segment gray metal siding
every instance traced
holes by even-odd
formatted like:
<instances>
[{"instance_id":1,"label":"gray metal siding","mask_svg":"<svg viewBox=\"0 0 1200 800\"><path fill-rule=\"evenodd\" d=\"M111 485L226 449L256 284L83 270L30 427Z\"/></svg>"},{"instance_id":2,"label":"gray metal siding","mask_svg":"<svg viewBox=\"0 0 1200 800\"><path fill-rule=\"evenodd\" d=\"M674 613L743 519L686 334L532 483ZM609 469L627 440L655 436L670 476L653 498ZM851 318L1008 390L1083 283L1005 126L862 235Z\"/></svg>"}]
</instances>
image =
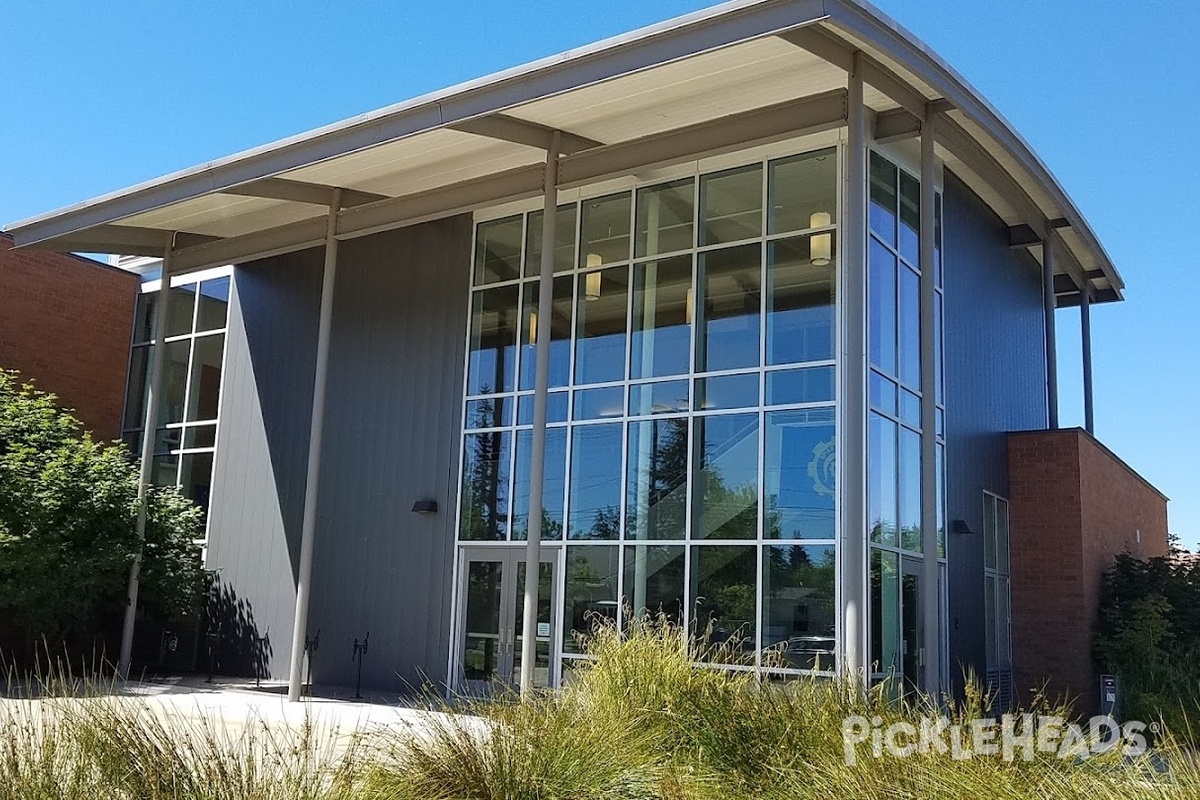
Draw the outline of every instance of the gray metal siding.
<instances>
[{"instance_id":1,"label":"gray metal siding","mask_svg":"<svg viewBox=\"0 0 1200 800\"><path fill-rule=\"evenodd\" d=\"M323 253L318 248L245 265L235 269L230 305L219 440L214 466L207 566L216 571L227 606L222 625L240 630L222 632L223 642L240 641L242 652L232 652L226 643L219 655L221 673L246 673L249 667L245 650L254 637L270 637L263 665L271 675L286 675L293 623L296 573L303 509Z\"/></svg>"},{"instance_id":2,"label":"gray metal siding","mask_svg":"<svg viewBox=\"0 0 1200 800\"><path fill-rule=\"evenodd\" d=\"M352 641L371 631L371 646L364 662L363 686L391 690L444 680L449 643L454 508L468 288L471 221L462 216L345 242L340 247L335 295L309 633L321 635L312 670L317 683L353 684ZM262 636L270 630L270 676L285 677L290 648L310 418L322 252L316 249L239 267L235 272L219 449L215 467L209 559ZM416 499L436 499L440 512L426 517L410 512Z\"/></svg>"},{"instance_id":3,"label":"gray metal siding","mask_svg":"<svg viewBox=\"0 0 1200 800\"><path fill-rule=\"evenodd\" d=\"M339 253L324 446L310 631L321 630L321 642L314 669L319 681L347 685L353 683L352 642L370 632L370 649L364 661L363 684L396 690L444 681L448 656L457 459L460 439L462 376L467 308L471 218L459 217L346 242ZM425 499L436 500L440 509L433 516L412 513L413 503Z\"/></svg>"},{"instance_id":4,"label":"gray metal siding","mask_svg":"<svg viewBox=\"0 0 1200 800\"><path fill-rule=\"evenodd\" d=\"M966 185L947 171L943 200L945 265L945 334L947 521L964 520L976 536L948 533L949 621L951 678L958 686L965 666L973 667L982 678L985 668L983 574L984 570L982 493L986 490L1008 497L1006 431L1043 428L1047 423L1044 340L1040 268L1027 251L1010 249L1007 226Z\"/></svg>"}]
</instances>

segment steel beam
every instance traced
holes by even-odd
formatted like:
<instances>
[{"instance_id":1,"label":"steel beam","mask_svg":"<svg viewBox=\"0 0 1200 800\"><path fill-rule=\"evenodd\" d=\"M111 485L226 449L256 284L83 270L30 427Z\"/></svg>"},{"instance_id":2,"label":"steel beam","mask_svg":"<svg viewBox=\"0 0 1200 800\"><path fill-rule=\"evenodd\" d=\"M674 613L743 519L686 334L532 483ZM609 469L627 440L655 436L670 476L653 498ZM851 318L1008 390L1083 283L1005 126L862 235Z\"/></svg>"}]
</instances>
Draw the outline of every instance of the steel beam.
<instances>
[{"instance_id":1,"label":"steel beam","mask_svg":"<svg viewBox=\"0 0 1200 800\"><path fill-rule=\"evenodd\" d=\"M564 131L558 131L547 126L503 114L493 114L453 124L449 127L458 131L480 136L528 146L547 151L553 146L559 148L560 154L569 154L601 146L603 143L582 136Z\"/></svg>"},{"instance_id":2,"label":"steel beam","mask_svg":"<svg viewBox=\"0 0 1200 800\"><path fill-rule=\"evenodd\" d=\"M843 126L847 117L847 95L845 90L839 89L637 139L583 152L562 158L559 187L571 187L606 178L631 174L708 155Z\"/></svg>"},{"instance_id":3,"label":"steel beam","mask_svg":"<svg viewBox=\"0 0 1200 800\"><path fill-rule=\"evenodd\" d=\"M840 349L837 367L839 375L837 470L836 482L841 503L838 555L840 562L839 586L842 657L839 669L865 683L868 677L867 623L868 619L866 584L868 550L866 546L867 518L866 497L866 386L867 364L866 335L866 263L867 161L868 157L867 110L863 101L863 75L860 56L856 56L848 75L848 111L843 194L842 252L837 273L840 310Z\"/></svg>"},{"instance_id":4,"label":"steel beam","mask_svg":"<svg viewBox=\"0 0 1200 800\"><path fill-rule=\"evenodd\" d=\"M324 263L313 390L300 552L296 586L296 597L288 691L288 698L292 703L299 700L302 686L314 547L315 543L317 504L318 500L329 355L338 248L336 230L341 191L335 189L328 212Z\"/></svg>"},{"instance_id":5,"label":"steel beam","mask_svg":"<svg viewBox=\"0 0 1200 800\"><path fill-rule=\"evenodd\" d=\"M1082 349L1082 371L1085 420L1085 428L1089 434L1094 434L1094 409L1093 386L1092 353L1090 312L1091 300L1091 286L1086 284L1080 294L1080 314Z\"/></svg>"},{"instance_id":6,"label":"steel beam","mask_svg":"<svg viewBox=\"0 0 1200 800\"><path fill-rule=\"evenodd\" d=\"M138 509L135 527L139 548L129 568L127 587L127 602L124 614L118 662L118 673L123 680L129 678L140 581L140 574L153 475L153 466L163 379L171 278L174 273L170 238L168 233L159 254L163 256L161 287L157 299L153 324L153 343L146 375L146 396L142 435L137 499Z\"/></svg>"},{"instance_id":7,"label":"steel beam","mask_svg":"<svg viewBox=\"0 0 1200 800\"><path fill-rule=\"evenodd\" d=\"M412 194L341 211L337 235L342 239L355 237L464 212L499 202L535 197L543 191L545 165L541 163Z\"/></svg>"},{"instance_id":8,"label":"steel beam","mask_svg":"<svg viewBox=\"0 0 1200 800\"><path fill-rule=\"evenodd\" d=\"M919 263L920 267L919 312L921 415L921 457L920 480L922 547L922 585L920 595L924 648L921 658L922 670L921 687L932 699L941 697L941 662L942 630L940 610L938 543L938 478L936 466L937 439L936 420L936 350L935 327L936 283L935 272L936 127L938 116L934 111L927 111L920 139Z\"/></svg>"},{"instance_id":9,"label":"steel beam","mask_svg":"<svg viewBox=\"0 0 1200 800\"><path fill-rule=\"evenodd\" d=\"M914 116L905 109L900 108L878 113L875 118L874 141L879 144L886 144L915 138L921 134L922 126L921 119Z\"/></svg>"},{"instance_id":10,"label":"steel beam","mask_svg":"<svg viewBox=\"0 0 1200 800\"><path fill-rule=\"evenodd\" d=\"M1049 231L1043 246L1043 297L1044 335L1046 374L1047 428L1051 430L1058 429L1058 396L1055 317L1056 301L1054 289L1055 236Z\"/></svg>"},{"instance_id":11,"label":"steel beam","mask_svg":"<svg viewBox=\"0 0 1200 800\"><path fill-rule=\"evenodd\" d=\"M881 92L918 120L924 119L929 99L878 61L863 53L857 51L848 43L829 31L812 25L778 34L780 38L836 66L849 71L855 58L860 59L863 81Z\"/></svg>"},{"instance_id":12,"label":"steel beam","mask_svg":"<svg viewBox=\"0 0 1200 800\"><path fill-rule=\"evenodd\" d=\"M191 272L211 267L242 263L258 259L318 246L326 240L327 216L323 215L283 226L190 247L184 247L175 251L175 260L177 273Z\"/></svg>"},{"instance_id":13,"label":"steel beam","mask_svg":"<svg viewBox=\"0 0 1200 800\"><path fill-rule=\"evenodd\" d=\"M172 241L175 247L181 247L219 241L220 237L152 228L118 225L102 225L47 242L30 245L30 249L48 250L63 252L112 253L153 257L161 257Z\"/></svg>"},{"instance_id":14,"label":"steel beam","mask_svg":"<svg viewBox=\"0 0 1200 800\"><path fill-rule=\"evenodd\" d=\"M541 532L543 516L543 491L547 427L551 332L552 325L554 266L558 192L557 179L560 144L559 136L555 133L549 140L544 171L544 193L538 303L538 317L541 322L536 331L535 385L531 441L527 525L524 600L522 628L522 655L520 677L520 693L527 698L533 690L533 678L536 658L537 618L541 553Z\"/></svg>"},{"instance_id":15,"label":"steel beam","mask_svg":"<svg viewBox=\"0 0 1200 800\"><path fill-rule=\"evenodd\" d=\"M343 207L348 207L375 202L388 198L384 195L276 177L270 177L223 189L222 194L280 200L328 207L331 202L334 191L340 189Z\"/></svg>"}]
</instances>

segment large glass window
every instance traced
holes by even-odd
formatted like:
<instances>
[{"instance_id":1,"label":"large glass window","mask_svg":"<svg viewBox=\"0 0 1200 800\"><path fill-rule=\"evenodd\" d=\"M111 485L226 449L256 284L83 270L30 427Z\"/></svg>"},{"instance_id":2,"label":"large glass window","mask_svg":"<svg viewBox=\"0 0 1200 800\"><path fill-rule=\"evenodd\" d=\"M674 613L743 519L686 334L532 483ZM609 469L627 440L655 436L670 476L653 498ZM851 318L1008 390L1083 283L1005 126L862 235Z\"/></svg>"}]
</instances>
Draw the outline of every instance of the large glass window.
<instances>
[{"instance_id":1,"label":"large glass window","mask_svg":"<svg viewBox=\"0 0 1200 800\"><path fill-rule=\"evenodd\" d=\"M692 256L690 254L635 265L632 321L631 377L635 379L685 374L690 367L692 307Z\"/></svg>"},{"instance_id":2,"label":"large glass window","mask_svg":"<svg viewBox=\"0 0 1200 800\"><path fill-rule=\"evenodd\" d=\"M810 410L774 411L766 413L765 472L765 536L772 539L809 539L834 540L836 527L835 440L834 410L823 408Z\"/></svg>"},{"instance_id":3,"label":"large glass window","mask_svg":"<svg viewBox=\"0 0 1200 800\"><path fill-rule=\"evenodd\" d=\"M779 545L765 547L763 553L763 646L776 652L787 666L802 669L833 669L836 656L836 562L834 546Z\"/></svg>"},{"instance_id":4,"label":"large glass window","mask_svg":"<svg viewBox=\"0 0 1200 800\"><path fill-rule=\"evenodd\" d=\"M913 683L920 682L911 653L899 653L916 631L919 565L925 556L922 511L922 437L934 436L937 558L945 558L944 420L942 374L940 213L935 217L934 266L935 299L933 319L922 321L920 305L920 181L876 152L870 158L868 261L868 352L869 356L868 493L871 593L871 661L877 677L893 674ZM926 324L934 326L935 431L923 430L921 370L921 329ZM941 202L935 197L935 212Z\"/></svg>"},{"instance_id":5,"label":"large glass window","mask_svg":"<svg viewBox=\"0 0 1200 800\"><path fill-rule=\"evenodd\" d=\"M1004 669L1011 666L1010 628L1011 623L1009 547L1009 524L1008 501L990 493L984 493L983 531L985 560L985 628L986 662L989 670Z\"/></svg>"},{"instance_id":6,"label":"large glass window","mask_svg":"<svg viewBox=\"0 0 1200 800\"><path fill-rule=\"evenodd\" d=\"M168 304L159 407L154 436L152 480L159 485L176 485L207 514L210 501L213 461L216 447L231 280L227 272L208 272L199 279L178 278L173 281ZM160 291L142 291L137 300L123 423L123 438L135 457L140 455L146 409L148 367L156 344L153 340L155 321L161 306Z\"/></svg>"},{"instance_id":7,"label":"large glass window","mask_svg":"<svg viewBox=\"0 0 1200 800\"><path fill-rule=\"evenodd\" d=\"M556 211L554 307L551 320L536 318L542 213L538 210L478 223L471 300L459 540L516 542L526 537L533 388L538 330L549 324L551 377L542 528L544 538L562 548L566 567L561 648L565 660L579 658L573 637L601 615L625 624L628 613L664 613L695 631L709 631L729 663L764 665L784 672L833 668L837 542L835 389L838 178L836 149L824 149L566 203Z\"/></svg>"},{"instance_id":8,"label":"large glass window","mask_svg":"<svg viewBox=\"0 0 1200 800\"><path fill-rule=\"evenodd\" d=\"M757 366L759 362L759 330L761 283L761 245L753 244L701 253L699 258L698 277L701 298L698 313L696 368L698 372L736 369Z\"/></svg>"}]
</instances>

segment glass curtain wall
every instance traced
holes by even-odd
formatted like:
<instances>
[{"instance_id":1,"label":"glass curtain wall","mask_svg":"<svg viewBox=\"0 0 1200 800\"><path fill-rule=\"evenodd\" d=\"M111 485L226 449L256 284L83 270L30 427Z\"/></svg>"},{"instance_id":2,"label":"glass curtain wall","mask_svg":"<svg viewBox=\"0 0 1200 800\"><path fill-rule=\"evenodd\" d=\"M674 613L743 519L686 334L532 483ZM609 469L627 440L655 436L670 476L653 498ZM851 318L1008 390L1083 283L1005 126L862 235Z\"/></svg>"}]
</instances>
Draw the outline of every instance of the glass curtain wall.
<instances>
[{"instance_id":1,"label":"glass curtain wall","mask_svg":"<svg viewBox=\"0 0 1200 800\"><path fill-rule=\"evenodd\" d=\"M627 623L629 614L664 614L721 644L721 663L793 670L833 669L835 648L835 288L837 267L838 153L827 149L582 200L557 209L553 311L549 320L539 319L536 306L541 224L540 210L477 225L468 350L458 537L461 543L519 541L526 537L534 357L538 326L550 325L550 388L542 537L565 547L564 658L579 658L576 638L598 614Z\"/></svg>"},{"instance_id":2,"label":"glass curtain wall","mask_svg":"<svg viewBox=\"0 0 1200 800\"><path fill-rule=\"evenodd\" d=\"M152 481L158 485L176 485L201 507L207 520L212 472L217 437L218 417L225 345L230 276L221 276L173 285L168 310L162 392L156 428ZM141 451L147 392L146 374L154 346L153 333L160 303L159 291L140 293L137 302L122 436L135 458Z\"/></svg>"},{"instance_id":3,"label":"glass curtain wall","mask_svg":"<svg viewBox=\"0 0 1200 800\"><path fill-rule=\"evenodd\" d=\"M919 242L920 222L920 181L874 151L870 158L868 262L868 507L870 642L870 668L875 679L902 674L906 641L905 620L919 620L921 610L903 607L914 603L915 593L905 591L905 581L915 581L919 571L910 567L923 561L921 506L921 339ZM936 411L937 538L939 561L945 559L944 490L944 405L943 392L941 208L939 195L935 201L935 299L934 316ZM938 591L937 587L925 587L925 591Z\"/></svg>"}]
</instances>

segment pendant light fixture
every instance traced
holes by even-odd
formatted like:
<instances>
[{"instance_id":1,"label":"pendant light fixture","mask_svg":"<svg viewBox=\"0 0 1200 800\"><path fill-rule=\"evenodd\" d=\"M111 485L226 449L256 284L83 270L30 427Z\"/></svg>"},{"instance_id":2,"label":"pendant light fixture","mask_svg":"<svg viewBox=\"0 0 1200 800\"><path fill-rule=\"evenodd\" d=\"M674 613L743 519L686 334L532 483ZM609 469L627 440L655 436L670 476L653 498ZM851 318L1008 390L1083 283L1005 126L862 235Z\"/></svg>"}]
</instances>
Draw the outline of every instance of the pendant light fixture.
<instances>
[{"instance_id":1,"label":"pendant light fixture","mask_svg":"<svg viewBox=\"0 0 1200 800\"><path fill-rule=\"evenodd\" d=\"M813 235L810 240L811 263L815 266L827 266L831 263L832 247L832 234L827 232ZM823 228L832 224L831 214L827 212L814 212L810 217L810 228Z\"/></svg>"}]
</instances>

